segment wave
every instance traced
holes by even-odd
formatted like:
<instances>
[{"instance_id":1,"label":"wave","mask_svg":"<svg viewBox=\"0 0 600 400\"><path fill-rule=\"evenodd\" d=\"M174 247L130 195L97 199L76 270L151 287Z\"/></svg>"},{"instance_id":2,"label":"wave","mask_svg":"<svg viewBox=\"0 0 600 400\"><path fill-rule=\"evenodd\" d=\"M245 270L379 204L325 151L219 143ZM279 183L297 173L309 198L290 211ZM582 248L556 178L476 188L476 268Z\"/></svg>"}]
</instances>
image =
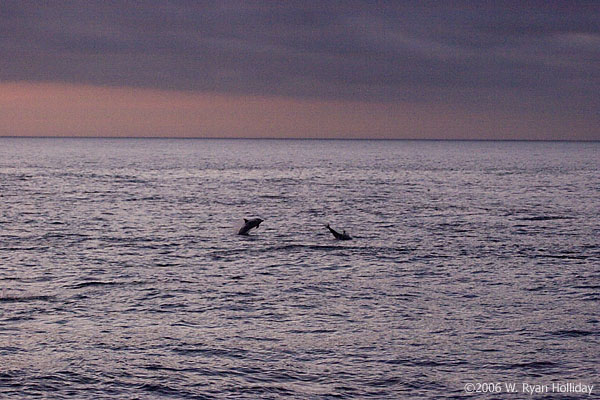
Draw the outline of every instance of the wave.
<instances>
[{"instance_id":1,"label":"wave","mask_svg":"<svg viewBox=\"0 0 600 400\"><path fill-rule=\"evenodd\" d=\"M144 281L132 281L128 282L126 281L85 281L70 285L66 287L73 289L79 289L88 287L103 286L114 286L135 285L141 285L147 283Z\"/></svg>"},{"instance_id":2,"label":"wave","mask_svg":"<svg viewBox=\"0 0 600 400\"><path fill-rule=\"evenodd\" d=\"M48 302L54 300L55 296L47 295L33 295L27 296L0 296L0 303L20 303L25 302L44 301Z\"/></svg>"},{"instance_id":3,"label":"wave","mask_svg":"<svg viewBox=\"0 0 600 400\"><path fill-rule=\"evenodd\" d=\"M242 248L227 250L216 250L207 254L215 260L219 260L225 258L243 254L260 254L276 252L313 251L314 252L328 252L351 251L360 255L376 255L381 256L390 255L407 254L414 250L413 248L366 246L355 246L343 244L334 245L302 244L283 244L285 245L270 246L259 248Z\"/></svg>"},{"instance_id":4,"label":"wave","mask_svg":"<svg viewBox=\"0 0 600 400\"><path fill-rule=\"evenodd\" d=\"M572 338L589 336L594 335L598 335L598 332L583 330L573 329L571 330L560 330L553 332L551 332L551 335L561 337L565 337Z\"/></svg>"},{"instance_id":5,"label":"wave","mask_svg":"<svg viewBox=\"0 0 600 400\"><path fill-rule=\"evenodd\" d=\"M507 365L503 368L510 370L515 369L525 369L538 370L551 369L559 366L559 364L554 362L546 361L532 361L534 362L515 363Z\"/></svg>"},{"instance_id":6,"label":"wave","mask_svg":"<svg viewBox=\"0 0 600 400\"><path fill-rule=\"evenodd\" d=\"M556 216L551 215L547 216L537 216L525 217L517 218L518 220L525 221L542 221L557 220L574 219L574 217L572 216Z\"/></svg>"}]
</instances>

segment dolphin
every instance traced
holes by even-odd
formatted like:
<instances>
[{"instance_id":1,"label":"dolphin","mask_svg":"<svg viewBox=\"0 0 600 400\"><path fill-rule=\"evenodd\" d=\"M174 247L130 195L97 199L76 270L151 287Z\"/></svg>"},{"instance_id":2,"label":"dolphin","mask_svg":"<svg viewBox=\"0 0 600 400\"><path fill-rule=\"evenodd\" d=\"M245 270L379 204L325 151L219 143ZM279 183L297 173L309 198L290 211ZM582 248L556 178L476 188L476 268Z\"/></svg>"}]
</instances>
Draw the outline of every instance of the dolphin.
<instances>
[{"instance_id":1,"label":"dolphin","mask_svg":"<svg viewBox=\"0 0 600 400\"><path fill-rule=\"evenodd\" d=\"M244 218L244 226L241 227L238 233L238 235L248 235L249 231L253 228L254 228L258 229L260 224L263 220L259 218L248 219Z\"/></svg>"},{"instance_id":2,"label":"dolphin","mask_svg":"<svg viewBox=\"0 0 600 400\"><path fill-rule=\"evenodd\" d=\"M344 229L343 233L340 233L331 228L329 224L327 224L326 227L333 235L336 238L334 239L343 240L352 240L352 237L347 234L345 230Z\"/></svg>"}]
</instances>

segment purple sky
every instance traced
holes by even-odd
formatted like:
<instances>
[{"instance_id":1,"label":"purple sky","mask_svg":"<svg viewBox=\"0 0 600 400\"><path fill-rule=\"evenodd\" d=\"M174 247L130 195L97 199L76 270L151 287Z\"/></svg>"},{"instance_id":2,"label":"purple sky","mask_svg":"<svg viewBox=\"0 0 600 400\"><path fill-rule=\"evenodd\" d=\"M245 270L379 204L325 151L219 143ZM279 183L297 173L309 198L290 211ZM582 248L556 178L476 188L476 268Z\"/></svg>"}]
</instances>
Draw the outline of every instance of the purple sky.
<instances>
[{"instance_id":1,"label":"purple sky","mask_svg":"<svg viewBox=\"0 0 600 400\"><path fill-rule=\"evenodd\" d=\"M0 4L0 131L0 135L234 136L563 139L600 139L600 2L596 1L302 1L55 1L3 0ZM154 99L152 113L163 122L158 130L144 123L150 99ZM98 101L97 91L103 91L106 104ZM244 108L244 115L235 120L238 108ZM111 101L113 95L121 99L118 106ZM128 107L130 113L116 112Z\"/></svg>"}]
</instances>

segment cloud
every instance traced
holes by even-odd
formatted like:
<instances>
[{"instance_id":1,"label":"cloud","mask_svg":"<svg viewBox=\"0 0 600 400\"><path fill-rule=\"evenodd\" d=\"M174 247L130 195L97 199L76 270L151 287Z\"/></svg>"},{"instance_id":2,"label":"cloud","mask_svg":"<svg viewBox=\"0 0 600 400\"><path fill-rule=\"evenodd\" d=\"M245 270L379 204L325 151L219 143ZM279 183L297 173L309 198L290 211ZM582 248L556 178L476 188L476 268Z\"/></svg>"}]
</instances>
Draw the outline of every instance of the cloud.
<instances>
[{"instance_id":1,"label":"cloud","mask_svg":"<svg viewBox=\"0 0 600 400\"><path fill-rule=\"evenodd\" d=\"M66 136L145 137L241 137L380 138L479 139L538 139L555 140L570 135L574 139L593 139L598 126L589 121L575 118L567 120L558 115L543 115L495 110L466 112L450 104L412 104L385 102L381 103L343 100L296 99L288 97L239 95L174 91L134 88L121 88L76 84L38 83L0 83L0 136Z\"/></svg>"},{"instance_id":2,"label":"cloud","mask_svg":"<svg viewBox=\"0 0 600 400\"><path fill-rule=\"evenodd\" d=\"M453 103L476 109L527 109L533 112L559 110L598 119L597 111L600 107L600 29L597 23L600 5L592 1L504 1L458 2L410 1L405 2L323 1L151 1L136 2L63 1L47 3L7 0L0 5L0 79L7 81L43 81L195 91L248 95L374 102Z\"/></svg>"}]
</instances>

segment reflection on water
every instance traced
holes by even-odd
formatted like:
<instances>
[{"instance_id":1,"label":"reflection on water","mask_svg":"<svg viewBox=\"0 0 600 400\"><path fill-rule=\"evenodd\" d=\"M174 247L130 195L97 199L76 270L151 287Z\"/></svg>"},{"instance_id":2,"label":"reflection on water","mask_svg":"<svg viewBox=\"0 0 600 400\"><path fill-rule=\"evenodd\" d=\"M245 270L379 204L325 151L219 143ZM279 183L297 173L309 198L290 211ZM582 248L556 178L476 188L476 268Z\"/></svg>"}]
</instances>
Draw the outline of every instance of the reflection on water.
<instances>
[{"instance_id":1,"label":"reflection on water","mask_svg":"<svg viewBox=\"0 0 600 400\"><path fill-rule=\"evenodd\" d=\"M0 139L0 392L4 398L29 396L139 398L367 398L455 398L463 396L466 382L525 382L578 381L598 385L600 254L600 178L599 143L456 142L384 141L15 139ZM260 217L266 221L247 238L236 235L244 217ZM324 225L328 223L353 235L353 242L335 241Z\"/></svg>"}]
</instances>

